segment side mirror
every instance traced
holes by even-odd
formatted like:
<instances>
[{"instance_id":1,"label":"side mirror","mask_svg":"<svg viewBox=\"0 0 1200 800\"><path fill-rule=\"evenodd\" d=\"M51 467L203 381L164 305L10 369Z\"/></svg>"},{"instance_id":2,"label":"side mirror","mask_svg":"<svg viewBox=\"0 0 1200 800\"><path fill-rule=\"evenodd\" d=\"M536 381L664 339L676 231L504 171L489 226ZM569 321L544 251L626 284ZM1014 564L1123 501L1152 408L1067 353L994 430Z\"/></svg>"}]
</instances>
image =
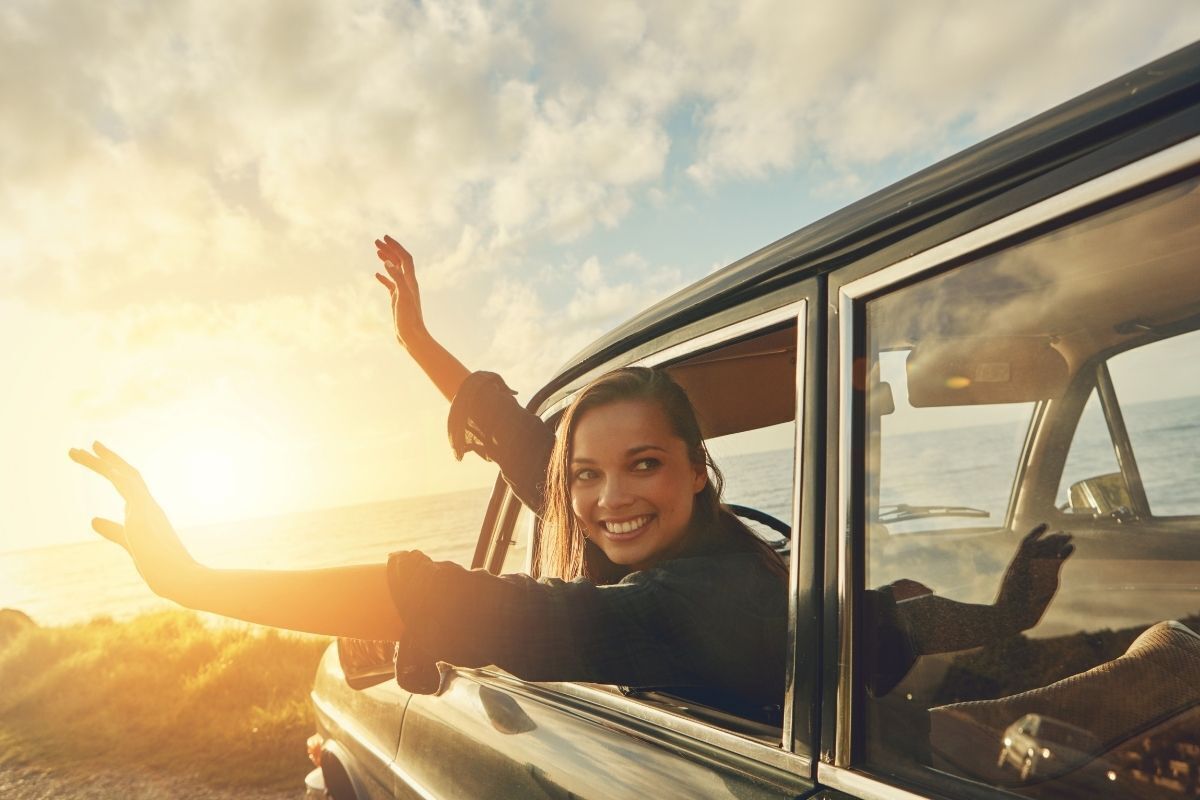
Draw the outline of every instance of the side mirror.
<instances>
[{"instance_id":1,"label":"side mirror","mask_svg":"<svg viewBox=\"0 0 1200 800\"><path fill-rule=\"evenodd\" d=\"M1084 479L1070 485L1068 507L1071 512L1089 514L1093 516L1107 516L1122 521L1133 519L1132 500L1121 473L1110 473Z\"/></svg>"},{"instance_id":2,"label":"side mirror","mask_svg":"<svg viewBox=\"0 0 1200 800\"><path fill-rule=\"evenodd\" d=\"M394 677L395 642L376 640L365 640L342 637L337 637L337 646L339 662L347 684L355 690L361 690L384 682Z\"/></svg>"}]
</instances>

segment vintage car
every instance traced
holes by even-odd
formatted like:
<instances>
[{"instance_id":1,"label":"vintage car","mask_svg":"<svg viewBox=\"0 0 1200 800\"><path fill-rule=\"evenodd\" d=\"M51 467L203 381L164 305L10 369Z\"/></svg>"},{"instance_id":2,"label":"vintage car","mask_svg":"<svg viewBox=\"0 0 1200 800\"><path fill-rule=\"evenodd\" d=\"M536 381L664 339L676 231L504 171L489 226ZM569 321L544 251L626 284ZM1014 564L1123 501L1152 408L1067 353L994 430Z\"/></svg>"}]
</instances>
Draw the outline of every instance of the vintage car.
<instances>
[{"instance_id":1,"label":"vintage car","mask_svg":"<svg viewBox=\"0 0 1200 800\"><path fill-rule=\"evenodd\" d=\"M319 733L313 748L325 789L337 800L407 797L611 798L982 798L1200 797L1200 356L1200 45L1193 45L1060 106L769 245L640 314L575 357L530 400L529 408L552 422L583 383L618 366L641 363L665 368L690 392L728 484L727 501L781 534L790 567L787 690L774 721L747 717L666 694L607 685L527 682L498 669L443 666L436 694L410 695L391 680L388 645L328 650L311 692ZM1072 545L1046 612L1019 630L988 632L938 608L990 606L1027 531L1041 521L1072 534ZM473 566L495 572L533 571L539 521L498 479L480 530ZM883 629L867 599L884 592L910 620L910 659L896 666L894 630ZM1008 754L1015 730L1036 735L1036 758ZM1047 719L1071 740L1054 744L1030 722Z\"/></svg>"}]
</instances>

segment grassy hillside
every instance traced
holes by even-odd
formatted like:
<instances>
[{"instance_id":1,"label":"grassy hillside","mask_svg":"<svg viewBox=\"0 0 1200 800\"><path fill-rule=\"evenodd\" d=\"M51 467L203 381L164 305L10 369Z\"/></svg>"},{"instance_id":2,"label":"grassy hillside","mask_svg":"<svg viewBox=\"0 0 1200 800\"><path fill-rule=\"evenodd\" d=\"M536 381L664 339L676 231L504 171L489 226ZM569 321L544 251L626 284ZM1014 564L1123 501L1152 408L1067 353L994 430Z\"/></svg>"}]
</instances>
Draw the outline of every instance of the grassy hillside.
<instances>
[{"instance_id":1,"label":"grassy hillside","mask_svg":"<svg viewBox=\"0 0 1200 800\"><path fill-rule=\"evenodd\" d=\"M272 787L298 786L309 766L303 744L314 729L307 697L318 660L328 640L248 627L208 627L197 614L166 610L119 623L101 619L85 624L52 628L27 627L0 637L0 765L30 760L54 768L100 763L177 770L217 785Z\"/></svg>"}]
</instances>

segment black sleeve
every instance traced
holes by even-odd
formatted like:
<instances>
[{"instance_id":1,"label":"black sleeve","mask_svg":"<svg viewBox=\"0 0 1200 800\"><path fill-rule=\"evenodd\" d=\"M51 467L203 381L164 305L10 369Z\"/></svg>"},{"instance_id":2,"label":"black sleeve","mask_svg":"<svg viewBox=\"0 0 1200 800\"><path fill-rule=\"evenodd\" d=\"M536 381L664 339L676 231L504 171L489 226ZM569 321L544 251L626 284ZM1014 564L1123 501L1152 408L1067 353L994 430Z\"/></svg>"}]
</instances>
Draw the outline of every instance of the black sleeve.
<instances>
[{"instance_id":1,"label":"black sleeve","mask_svg":"<svg viewBox=\"0 0 1200 800\"><path fill-rule=\"evenodd\" d=\"M406 625L395 658L397 681L407 690L425 694L438 688L438 660L464 667L494 665L529 681L585 681L637 687L715 686L752 699L761 694L782 696L787 597L781 586L773 593L754 574L749 581L727 581L709 568L690 575L686 567L641 571L614 585L597 586L586 581L535 580L525 575L498 576L446 562L433 562L420 552L400 552L389 557L388 580L394 603ZM713 584L743 582L746 591L713 592ZM728 572L744 570L744 564L732 564ZM745 658L746 652L757 652L758 658Z\"/></svg>"},{"instance_id":2,"label":"black sleeve","mask_svg":"<svg viewBox=\"0 0 1200 800\"><path fill-rule=\"evenodd\" d=\"M514 395L498 374L487 372L476 372L468 376L452 402L448 419L448 433L455 456L460 460L466 452L471 451L498 465L505 480L526 506L538 513L542 510L546 472L555 437L553 429L534 414L520 406Z\"/></svg>"}]
</instances>

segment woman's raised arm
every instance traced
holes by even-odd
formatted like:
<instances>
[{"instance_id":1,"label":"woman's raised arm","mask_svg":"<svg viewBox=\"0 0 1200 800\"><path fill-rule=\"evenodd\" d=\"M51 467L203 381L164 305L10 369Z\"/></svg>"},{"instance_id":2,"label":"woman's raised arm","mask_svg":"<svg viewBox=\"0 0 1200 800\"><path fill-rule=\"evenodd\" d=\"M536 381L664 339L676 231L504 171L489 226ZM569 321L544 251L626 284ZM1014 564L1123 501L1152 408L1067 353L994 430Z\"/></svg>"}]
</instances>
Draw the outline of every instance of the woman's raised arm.
<instances>
[{"instance_id":1,"label":"woman's raised arm","mask_svg":"<svg viewBox=\"0 0 1200 800\"><path fill-rule=\"evenodd\" d=\"M98 533L125 548L152 592L188 607L265 625L318 634L369 639L398 640L405 627L391 599L385 564L293 571L230 570L212 569L194 561L137 471L114 452L97 442L93 452L73 448L69 457L110 481L125 500L125 524L98 518L91 523Z\"/></svg>"},{"instance_id":2,"label":"woman's raised arm","mask_svg":"<svg viewBox=\"0 0 1200 800\"><path fill-rule=\"evenodd\" d=\"M387 276L376 272L376 278L389 290L396 338L410 354L447 400L452 401L469 373L465 366L432 337L424 323L413 259L406 249L390 236L375 240L378 256L384 263Z\"/></svg>"}]
</instances>

